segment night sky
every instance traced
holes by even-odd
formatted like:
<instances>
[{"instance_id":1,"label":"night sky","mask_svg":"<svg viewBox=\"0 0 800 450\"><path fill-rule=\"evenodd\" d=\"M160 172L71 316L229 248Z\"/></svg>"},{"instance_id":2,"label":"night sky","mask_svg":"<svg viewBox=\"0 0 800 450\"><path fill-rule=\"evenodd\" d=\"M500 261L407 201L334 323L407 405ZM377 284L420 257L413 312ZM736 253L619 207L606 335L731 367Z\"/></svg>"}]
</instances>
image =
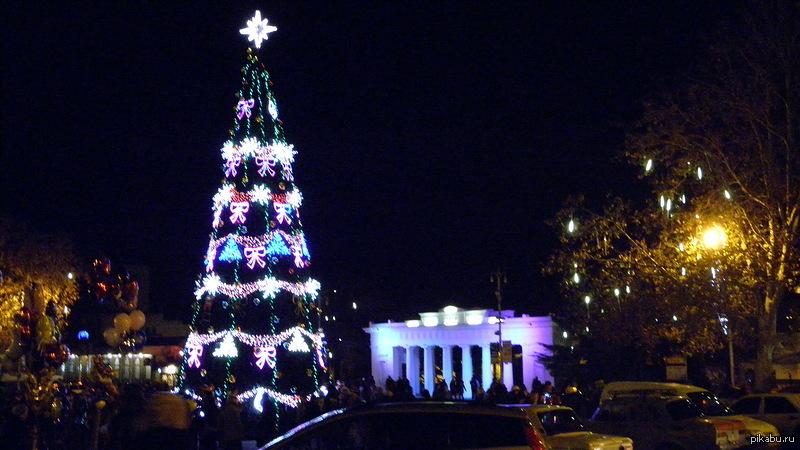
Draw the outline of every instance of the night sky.
<instances>
[{"instance_id":1,"label":"night sky","mask_svg":"<svg viewBox=\"0 0 800 450\"><path fill-rule=\"evenodd\" d=\"M230 127L247 43L238 31L257 8L278 28L258 52L271 74L288 141L299 151L294 173L304 195L303 220L312 255L314 275L343 302L360 301L365 319L401 318L447 305L491 307L494 300L487 273L499 266L508 271L507 305L523 312L550 312L558 302L554 283L538 274L555 242L555 232L545 224L568 195L582 193L600 202L605 192L633 190L636 177L618 158L626 124L638 117L642 97L675 86L696 64L714 25L732 12L719 2L669 1L656 6L637 2L428 2L360 3L287 1L205 5L173 2L149 2L110 7L81 2L58 5L21 3L5 8L2 30L2 213L44 230L70 233L87 259L102 252L118 263L149 264L152 273L151 304L178 317L189 313L195 276L200 273L211 224L211 197L222 181L220 149Z\"/></svg>"}]
</instances>

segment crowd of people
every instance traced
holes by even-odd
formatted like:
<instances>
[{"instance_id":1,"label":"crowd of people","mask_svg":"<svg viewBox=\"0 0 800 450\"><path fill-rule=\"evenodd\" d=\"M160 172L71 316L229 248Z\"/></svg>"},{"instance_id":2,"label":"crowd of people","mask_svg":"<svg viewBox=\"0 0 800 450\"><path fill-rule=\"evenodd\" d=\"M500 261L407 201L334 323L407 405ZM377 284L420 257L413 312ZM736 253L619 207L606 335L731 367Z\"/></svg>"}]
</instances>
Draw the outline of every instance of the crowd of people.
<instances>
[{"instance_id":1,"label":"crowd of people","mask_svg":"<svg viewBox=\"0 0 800 450\"><path fill-rule=\"evenodd\" d=\"M193 399L171 393L166 387L153 384L100 385L83 382L60 382L57 387L59 394L47 419L37 421L37 438L44 448L130 449L139 447L212 450L221 449L241 449L243 440L255 440L259 445L298 424L329 411L371 403L422 401L463 401L467 392L466 383L454 375L449 382L439 375L435 381L432 393L424 387L417 397L408 378L388 378L379 386L371 376L348 382L338 381L328 383L322 387L320 396L296 408L283 408L277 429L269 414L262 414L269 406L267 397L260 409L239 402L235 389L222 402L214 396L214 386L200 390ZM509 388L496 379L485 390L478 376L469 381L469 389L473 394L471 401L490 404L566 404L587 416L592 395L583 395L574 383L557 392L549 380L543 383L536 379L530 387L515 385ZM23 401L12 392L3 397L0 431L8 448L30 448L32 415Z\"/></svg>"}]
</instances>

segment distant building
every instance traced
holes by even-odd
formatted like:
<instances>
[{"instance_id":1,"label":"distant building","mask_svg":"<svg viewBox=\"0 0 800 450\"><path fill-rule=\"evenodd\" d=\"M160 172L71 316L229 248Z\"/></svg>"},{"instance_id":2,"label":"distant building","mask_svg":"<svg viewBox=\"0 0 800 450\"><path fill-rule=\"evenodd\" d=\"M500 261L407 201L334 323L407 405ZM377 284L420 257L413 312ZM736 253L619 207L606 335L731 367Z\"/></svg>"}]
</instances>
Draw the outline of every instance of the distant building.
<instances>
[{"instance_id":1,"label":"distant building","mask_svg":"<svg viewBox=\"0 0 800 450\"><path fill-rule=\"evenodd\" d=\"M420 318L403 322L371 323L365 330L370 336L372 374L377 384L381 385L390 376L395 379L404 377L409 379L414 395L420 395L422 388L420 378L424 379L424 387L432 393L436 377L443 377L449 384L454 374L465 382L465 397L471 398L470 380L476 375L484 389L488 389L494 378L499 378L500 368L498 353L498 316L502 317L502 338L505 350L503 368L503 382L510 389L514 384L530 387L535 376L543 382L554 379L536 357L541 354L550 354L545 346L559 342L561 332L549 316L533 317L525 315L514 317L514 310L504 310L499 316L496 310L462 310L453 306L449 306L438 312L419 313Z\"/></svg>"}]
</instances>

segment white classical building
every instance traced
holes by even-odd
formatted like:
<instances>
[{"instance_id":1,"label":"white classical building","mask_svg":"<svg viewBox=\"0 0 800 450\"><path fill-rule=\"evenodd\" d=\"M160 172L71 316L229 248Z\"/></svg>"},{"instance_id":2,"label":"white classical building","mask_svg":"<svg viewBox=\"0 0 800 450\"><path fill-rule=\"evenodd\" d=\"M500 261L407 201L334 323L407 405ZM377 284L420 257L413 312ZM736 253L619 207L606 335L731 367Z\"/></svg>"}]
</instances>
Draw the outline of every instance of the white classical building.
<instances>
[{"instance_id":1,"label":"white classical building","mask_svg":"<svg viewBox=\"0 0 800 450\"><path fill-rule=\"evenodd\" d=\"M529 388L535 376L542 382L553 379L538 359L538 355L550 353L543 345L552 345L562 338L561 332L549 316L533 317L526 315L515 317L513 310L504 310L500 316L495 310L463 310L453 306L449 306L438 312L419 313L420 318L403 322L371 323L365 330L370 336L372 374L377 384L382 385L389 375L394 379L408 377L415 395L421 394L420 377L407 374L423 374L425 388L432 393L437 374L443 375L448 383L454 374L465 381L465 398L472 398L470 380L476 375L484 389L488 388L495 377L499 377L500 370L499 363L492 361L492 350L498 350L498 316L502 317L502 341L510 341L512 348L512 361L503 364L503 382L509 389L515 384L523 384Z\"/></svg>"}]
</instances>

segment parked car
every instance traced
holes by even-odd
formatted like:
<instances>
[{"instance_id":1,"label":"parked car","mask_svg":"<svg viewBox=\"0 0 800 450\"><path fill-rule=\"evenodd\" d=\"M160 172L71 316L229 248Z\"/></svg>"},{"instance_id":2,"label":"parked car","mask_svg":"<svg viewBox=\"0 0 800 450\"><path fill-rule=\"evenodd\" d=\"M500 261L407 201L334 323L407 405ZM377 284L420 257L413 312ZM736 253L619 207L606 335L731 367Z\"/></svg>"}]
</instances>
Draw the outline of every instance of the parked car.
<instances>
[{"instance_id":1,"label":"parked car","mask_svg":"<svg viewBox=\"0 0 800 450\"><path fill-rule=\"evenodd\" d=\"M718 448L722 450L739 448L750 444L743 422L722 417L705 417L701 409L687 398L678 396L632 395L630 396L619 396L601 403L589 423L589 429L599 433L629 436L637 448L660 450L675 449L694 450Z\"/></svg>"},{"instance_id":2,"label":"parked car","mask_svg":"<svg viewBox=\"0 0 800 450\"><path fill-rule=\"evenodd\" d=\"M751 416L774 425L783 436L796 436L800 435L800 394L794 393L780 393L776 394L762 394L750 395L743 397L732 404L731 409L737 414Z\"/></svg>"},{"instance_id":3,"label":"parked car","mask_svg":"<svg viewBox=\"0 0 800 450\"><path fill-rule=\"evenodd\" d=\"M760 435L765 436L770 435L777 436L779 431L776 427L767 421L749 416L742 415L730 410L715 394L701 387L677 383L655 382L636 382L627 381L623 382L612 382L605 385L600 397L600 402L622 395L639 394L669 396L684 396L702 410L704 415L710 417L724 417L740 421L745 424L747 436L753 436Z\"/></svg>"},{"instance_id":4,"label":"parked car","mask_svg":"<svg viewBox=\"0 0 800 450\"><path fill-rule=\"evenodd\" d=\"M416 402L364 406L348 409L335 410L298 426L267 444L264 448L300 450L330 450L334 449L361 450L460 449L548 450L543 437L533 425L525 410L447 402Z\"/></svg>"},{"instance_id":5,"label":"parked car","mask_svg":"<svg viewBox=\"0 0 800 450\"><path fill-rule=\"evenodd\" d=\"M544 437L545 443L554 450L633 450L633 441L627 437L601 434L595 433L589 430L586 423L580 418L572 408L564 406L548 405L506 405L510 407L521 407L526 411L534 426Z\"/></svg>"}]
</instances>

